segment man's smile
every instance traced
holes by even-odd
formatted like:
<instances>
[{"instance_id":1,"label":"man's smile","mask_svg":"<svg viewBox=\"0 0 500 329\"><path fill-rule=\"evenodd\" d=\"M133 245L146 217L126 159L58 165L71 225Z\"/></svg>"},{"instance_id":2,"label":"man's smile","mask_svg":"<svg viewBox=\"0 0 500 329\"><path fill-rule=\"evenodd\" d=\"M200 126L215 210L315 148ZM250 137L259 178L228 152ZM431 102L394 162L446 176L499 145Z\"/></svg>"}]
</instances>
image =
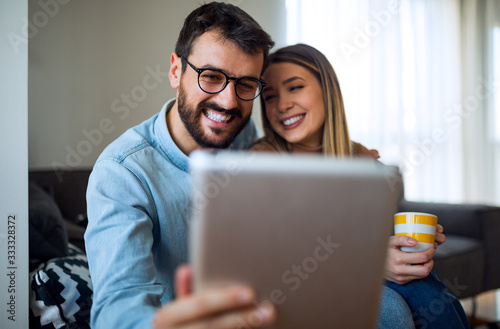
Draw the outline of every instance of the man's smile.
<instances>
[{"instance_id":1,"label":"man's smile","mask_svg":"<svg viewBox=\"0 0 500 329\"><path fill-rule=\"evenodd\" d=\"M218 112L213 110L205 109L204 108L203 112L205 116L209 118L209 119L218 123L226 123L233 119L233 115L229 115Z\"/></svg>"}]
</instances>

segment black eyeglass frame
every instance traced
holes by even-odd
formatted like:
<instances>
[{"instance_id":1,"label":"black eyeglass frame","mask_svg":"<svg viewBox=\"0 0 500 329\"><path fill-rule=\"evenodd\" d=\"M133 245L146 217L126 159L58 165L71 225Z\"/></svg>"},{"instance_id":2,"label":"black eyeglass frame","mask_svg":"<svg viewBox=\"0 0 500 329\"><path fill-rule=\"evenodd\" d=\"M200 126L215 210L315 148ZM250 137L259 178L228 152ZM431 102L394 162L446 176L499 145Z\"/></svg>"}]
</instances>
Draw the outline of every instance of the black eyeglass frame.
<instances>
[{"instance_id":1,"label":"black eyeglass frame","mask_svg":"<svg viewBox=\"0 0 500 329\"><path fill-rule=\"evenodd\" d=\"M253 77L248 76L244 76L239 78L229 76L222 71L217 69L209 68L198 68L191 64L185 57L181 56L179 57L186 62L192 69L198 73L198 80L197 78L199 88L204 92L210 94L216 94L222 92L226 87L231 80L235 81L235 91L237 96L242 100L246 101L250 101L255 99L260 96L260 95L267 84L264 80ZM210 92L203 89L200 83L200 77L203 72L208 70L220 73L225 76L225 82L221 88L221 89L215 92ZM237 86L239 82L244 79L249 79L258 82L260 85L259 91L253 98L247 99L243 98L238 94L238 90Z\"/></svg>"}]
</instances>

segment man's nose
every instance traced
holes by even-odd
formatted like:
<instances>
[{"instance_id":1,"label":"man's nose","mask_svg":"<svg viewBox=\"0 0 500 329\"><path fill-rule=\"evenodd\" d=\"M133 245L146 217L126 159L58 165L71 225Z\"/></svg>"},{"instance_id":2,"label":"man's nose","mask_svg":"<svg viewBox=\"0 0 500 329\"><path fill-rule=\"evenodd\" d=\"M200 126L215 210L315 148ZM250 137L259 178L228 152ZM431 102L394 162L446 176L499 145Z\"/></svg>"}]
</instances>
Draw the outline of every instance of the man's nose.
<instances>
[{"instance_id":1,"label":"man's nose","mask_svg":"<svg viewBox=\"0 0 500 329\"><path fill-rule=\"evenodd\" d=\"M228 81L228 83L225 88L221 92L217 94L217 103L222 107L226 109L232 109L238 107L238 97L236 93L236 90L235 81Z\"/></svg>"}]
</instances>

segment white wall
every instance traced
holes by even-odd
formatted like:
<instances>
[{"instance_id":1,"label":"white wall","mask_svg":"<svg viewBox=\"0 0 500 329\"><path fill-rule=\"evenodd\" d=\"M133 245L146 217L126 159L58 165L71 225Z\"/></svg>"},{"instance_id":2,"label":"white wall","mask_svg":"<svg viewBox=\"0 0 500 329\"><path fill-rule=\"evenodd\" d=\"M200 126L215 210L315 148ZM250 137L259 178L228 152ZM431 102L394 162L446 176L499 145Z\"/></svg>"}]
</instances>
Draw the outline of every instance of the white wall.
<instances>
[{"instance_id":1,"label":"white wall","mask_svg":"<svg viewBox=\"0 0 500 329\"><path fill-rule=\"evenodd\" d=\"M27 84L28 54L26 37L24 38L22 17L26 17L28 10L27 0L0 1L0 77L0 145L1 159L0 182L0 270L2 274L0 281L0 303L2 307L0 315L0 323L2 328L28 328L28 207L28 179L27 170L28 166L27 133Z\"/></svg>"},{"instance_id":2,"label":"white wall","mask_svg":"<svg viewBox=\"0 0 500 329\"><path fill-rule=\"evenodd\" d=\"M175 95L168 82L169 59L184 19L192 10L199 6L200 0L149 0L145 1L125 0L102 1L98 0L75 1L65 0L51 0L52 6L43 8L36 0L29 0L30 32L29 51L29 169L70 169L91 167L104 147L126 130L158 112L164 102ZM281 47L286 40L286 17L285 0L234 0L228 1L239 6L255 18Z\"/></svg>"}]
</instances>

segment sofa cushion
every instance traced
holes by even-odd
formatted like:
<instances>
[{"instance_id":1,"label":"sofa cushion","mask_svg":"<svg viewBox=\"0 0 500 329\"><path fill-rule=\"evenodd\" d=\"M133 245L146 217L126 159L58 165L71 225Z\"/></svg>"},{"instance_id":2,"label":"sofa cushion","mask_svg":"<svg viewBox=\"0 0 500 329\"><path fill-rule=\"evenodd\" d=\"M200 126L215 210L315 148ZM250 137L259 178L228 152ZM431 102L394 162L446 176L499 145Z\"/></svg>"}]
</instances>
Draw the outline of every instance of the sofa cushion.
<instances>
[{"instance_id":1,"label":"sofa cushion","mask_svg":"<svg viewBox=\"0 0 500 329\"><path fill-rule=\"evenodd\" d=\"M62 215L56 203L50 195L37 184L29 183L29 251L30 271L43 262L56 257L62 257L68 255L68 238Z\"/></svg>"},{"instance_id":2,"label":"sofa cushion","mask_svg":"<svg viewBox=\"0 0 500 329\"><path fill-rule=\"evenodd\" d=\"M30 328L89 328L92 290L92 285L86 256L81 250L70 244L69 247L70 255L66 257L56 258L42 264L34 271L30 273Z\"/></svg>"},{"instance_id":3,"label":"sofa cushion","mask_svg":"<svg viewBox=\"0 0 500 329\"><path fill-rule=\"evenodd\" d=\"M436 215L438 218L438 224L444 225L445 235L451 234L469 237L476 239L483 239L482 224L481 222L482 214L490 208L488 206L477 204L453 204L445 203L417 202L404 200L399 203L398 208L400 212L407 212L411 211L428 213Z\"/></svg>"},{"instance_id":4,"label":"sofa cushion","mask_svg":"<svg viewBox=\"0 0 500 329\"><path fill-rule=\"evenodd\" d=\"M480 241L475 239L461 236L451 235L447 235L447 239L445 243L439 246L434 257L434 271L440 279L448 288L449 292L453 294L458 298L464 298L475 295L482 292L482 286L484 274L484 268L485 260L483 247Z\"/></svg>"}]
</instances>

